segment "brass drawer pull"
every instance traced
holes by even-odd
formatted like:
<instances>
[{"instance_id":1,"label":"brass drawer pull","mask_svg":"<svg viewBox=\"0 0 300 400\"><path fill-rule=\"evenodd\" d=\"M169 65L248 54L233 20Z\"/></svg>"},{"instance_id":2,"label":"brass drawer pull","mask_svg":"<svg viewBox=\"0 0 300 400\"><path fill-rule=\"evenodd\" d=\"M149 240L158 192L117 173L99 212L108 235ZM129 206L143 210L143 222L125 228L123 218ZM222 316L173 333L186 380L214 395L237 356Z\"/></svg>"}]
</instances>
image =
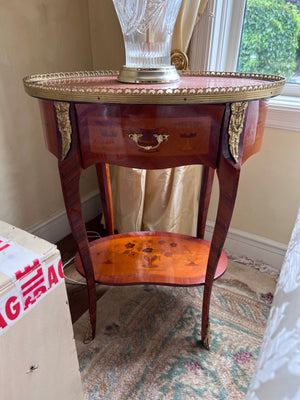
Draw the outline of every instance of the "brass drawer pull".
<instances>
[{"instance_id":1,"label":"brass drawer pull","mask_svg":"<svg viewBox=\"0 0 300 400\"><path fill-rule=\"evenodd\" d=\"M168 139L169 135L163 134L153 134L153 136L156 140L158 142L154 145L146 145L148 146L141 145L138 143L140 138L144 135L143 134L131 133L128 134L128 135L130 139L132 139L135 144L140 148L147 151L155 149L159 147L162 142Z\"/></svg>"}]
</instances>

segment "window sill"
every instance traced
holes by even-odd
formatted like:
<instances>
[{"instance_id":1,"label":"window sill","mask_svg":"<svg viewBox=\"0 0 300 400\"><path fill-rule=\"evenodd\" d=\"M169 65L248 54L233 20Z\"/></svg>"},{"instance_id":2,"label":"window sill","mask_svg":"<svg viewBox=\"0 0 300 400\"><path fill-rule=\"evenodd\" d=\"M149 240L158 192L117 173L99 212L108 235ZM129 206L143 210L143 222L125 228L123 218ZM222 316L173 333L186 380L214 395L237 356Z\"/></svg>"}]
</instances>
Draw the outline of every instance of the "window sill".
<instances>
[{"instance_id":1,"label":"window sill","mask_svg":"<svg viewBox=\"0 0 300 400\"><path fill-rule=\"evenodd\" d=\"M300 131L300 97L279 96L269 100L268 110L266 123L266 127L270 127L280 129L295 131Z\"/></svg>"}]
</instances>

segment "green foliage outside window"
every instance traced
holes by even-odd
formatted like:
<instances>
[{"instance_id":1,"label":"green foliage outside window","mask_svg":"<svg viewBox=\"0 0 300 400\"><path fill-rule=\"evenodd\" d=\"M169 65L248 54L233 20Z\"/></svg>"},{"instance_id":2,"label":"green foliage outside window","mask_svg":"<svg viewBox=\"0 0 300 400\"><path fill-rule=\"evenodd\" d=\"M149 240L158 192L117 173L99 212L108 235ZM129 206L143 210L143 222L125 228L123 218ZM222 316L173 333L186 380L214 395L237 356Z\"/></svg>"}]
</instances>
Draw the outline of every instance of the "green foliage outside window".
<instances>
[{"instance_id":1,"label":"green foliage outside window","mask_svg":"<svg viewBox=\"0 0 300 400\"><path fill-rule=\"evenodd\" d=\"M300 31L300 16L296 4L282 0L248 0L239 59L238 70L244 72L255 72L269 74L276 74L284 76L289 80L297 69L297 63L296 63L298 44L298 39Z\"/></svg>"}]
</instances>

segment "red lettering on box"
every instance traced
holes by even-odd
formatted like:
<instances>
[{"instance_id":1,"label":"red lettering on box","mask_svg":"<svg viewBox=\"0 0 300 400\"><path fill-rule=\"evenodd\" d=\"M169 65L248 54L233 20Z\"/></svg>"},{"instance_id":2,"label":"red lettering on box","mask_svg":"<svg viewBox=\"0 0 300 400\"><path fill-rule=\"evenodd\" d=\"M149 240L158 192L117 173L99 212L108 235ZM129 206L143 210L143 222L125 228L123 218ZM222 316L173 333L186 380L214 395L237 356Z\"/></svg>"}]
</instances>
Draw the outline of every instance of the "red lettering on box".
<instances>
[{"instance_id":1,"label":"red lettering on box","mask_svg":"<svg viewBox=\"0 0 300 400\"><path fill-rule=\"evenodd\" d=\"M15 275L18 280L23 277L23 276L27 274L32 270L39 266L40 265L40 261L38 259L34 259L32 265L28 265L24 268L23 272L20 270L16 272L15 271Z\"/></svg>"},{"instance_id":2,"label":"red lettering on box","mask_svg":"<svg viewBox=\"0 0 300 400\"><path fill-rule=\"evenodd\" d=\"M58 282L58 278L55 271L54 266L55 265L51 265L48 269L48 277L49 285L49 289L51 288L53 284L57 284Z\"/></svg>"},{"instance_id":3,"label":"red lettering on box","mask_svg":"<svg viewBox=\"0 0 300 400\"><path fill-rule=\"evenodd\" d=\"M4 328L3 329L7 326L7 324L4 318L0 312L0 328Z\"/></svg>"},{"instance_id":4,"label":"red lettering on box","mask_svg":"<svg viewBox=\"0 0 300 400\"><path fill-rule=\"evenodd\" d=\"M62 260L60 258L58 265L58 273L61 279L62 278L63 280L64 276L62 264Z\"/></svg>"},{"instance_id":5,"label":"red lettering on box","mask_svg":"<svg viewBox=\"0 0 300 400\"><path fill-rule=\"evenodd\" d=\"M46 292L47 288L45 284L45 279L42 266L36 270L34 275L30 274L24 277L21 281L23 281L21 287L22 295L25 301L24 302L25 305L24 310L26 310L30 304L34 304L36 300L40 297L41 294Z\"/></svg>"},{"instance_id":6,"label":"red lettering on box","mask_svg":"<svg viewBox=\"0 0 300 400\"><path fill-rule=\"evenodd\" d=\"M20 308L20 304L17 297L15 296L11 296L7 301L5 307L7 317L11 320L13 320L17 318L19 316L21 307ZM16 302L17 300L18 302Z\"/></svg>"},{"instance_id":7,"label":"red lettering on box","mask_svg":"<svg viewBox=\"0 0 300 400\"><path fill-rule=\"evenodd\" d=\"M44 279L43 272L42 268L39 268L36 272L36 273L32 278L27 281L21 286L22 292L22 293L24 297L32 291L42 283L44 282Z\"/></svg>"},{"instance_id":8,"label":"red lettering on box","mask_svg":"<svg viewBox=\"0 0 300 400\"><path fill-rule=\"evenodd\" d=\"M3 245L1 248L0 246L0 251L2 251L9 247L10 245L11 244L7 244Z\"/></svg>"}]
</instances>

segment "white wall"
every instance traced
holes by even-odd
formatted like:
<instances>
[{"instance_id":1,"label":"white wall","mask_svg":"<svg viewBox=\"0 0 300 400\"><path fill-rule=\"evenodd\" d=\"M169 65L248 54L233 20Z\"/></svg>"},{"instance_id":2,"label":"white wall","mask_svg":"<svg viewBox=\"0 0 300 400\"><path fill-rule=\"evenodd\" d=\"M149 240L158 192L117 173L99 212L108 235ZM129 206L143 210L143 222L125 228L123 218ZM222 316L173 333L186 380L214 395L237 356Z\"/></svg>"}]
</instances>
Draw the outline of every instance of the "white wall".
<instances>
[{"instance_id":1,"label":"white wall","mask_svg":"<svg viewBox=\"0 0 300 400\"><path fill-rule=\"evenodd\" d=\"M90 18L91 45L93 58L93 66L95 70L120 70L121 66L125 63L125 53L122 33L113 4L113 0L88 0L89 4Z\"/></svg>"},{"instance_id":2,"label":"white wall","mask_svg":"<svg viewBox=\"0 0 300 400\"><path fill-rule=\"evenodd\" d=\"M92 69L92 58L90 44L88 4L86 0L27 0L23 2L19 0L0 1L0 191L0 219L24 229L45 220L50 216L64 209L57 167L57 160L45 148L37 100L27 96L23 88L22 78L29 74L78 70L83 69L87 70ZM85 196L95 188L94 175L93 171L84 175L82 191Z\"/></svg>"},{"instance_id":3,"label":"white wall","mask_svg":"<svg viewBox=\"0 0 300 400\"><path fill-rule=\"evenodd\" d=\"M266 128L261 151L248 159L242 168L237 198L231 227L257 235L282 243L288 244L300 204L300 164L299 160L300 148L300 132ZM213 220L215 215L218 195L218 186L215 181L211 205L208 218Z\"/></svg>"}]
</instances>

